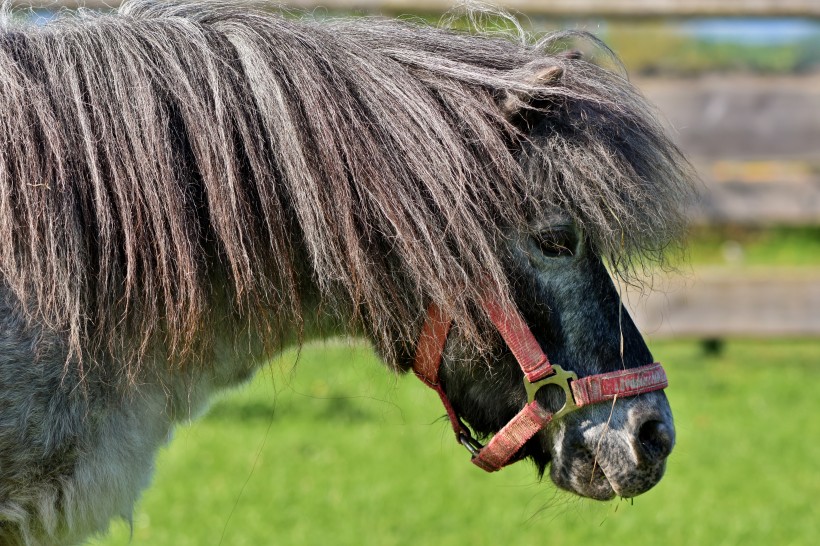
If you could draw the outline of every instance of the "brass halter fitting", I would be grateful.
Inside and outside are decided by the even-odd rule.
[[[552,367],[554,373],[542,379],[532,382],[524,378],[524,386],[527,393],[528,403],[534,402],[537,391],[548,385],[555,385],[561,388],[565,394],[565,402],[563,406],[553,414],[553,420],[557,419],[580,408],[575,401],[571,387],[569,382],[578,380],[577,374],[571,371],[567,371],[557,365],[553,364]]]

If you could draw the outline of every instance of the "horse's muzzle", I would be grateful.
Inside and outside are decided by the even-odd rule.
[[[552,457],[551,478],[559,487],[590,498],[606,500],[615,496],[634,497],[647,491],[659,482],[664,473],[667,459],[675,445],[675,433],[670,409],[663,393],[653,392],[629,399],[620,400],[608,405],[601,404],[581,409],[563,422],[559,422],[551,433],[550,449]]]

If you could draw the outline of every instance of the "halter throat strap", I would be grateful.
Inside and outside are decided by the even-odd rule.
[[[575,373],[551,364],[519,312],[491,299],[484,302],[484,308],[524,373],[524,382],[528,395],[528,402],[484,447],[473,437],[468,427],[461,421],[444,390],[440,380],[439,373],[443,352],[453,321],[436,304],[431,304],[418,341],[413,370],[417,377],[439,395],[458,441],[470,451],[473,464],[489,472],[496,471],[516,461],[523,445],[551,422],[583,406],[663,389],[668,386],[667,377],[660,363],[629,369],[599,374],[578,379]],[[535,401],[535,393],[549,383],[562,387],[566,395],[566,404],[553,414]]]

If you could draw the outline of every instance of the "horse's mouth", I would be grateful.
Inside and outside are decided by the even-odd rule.
[[[552,481],[559,487],[584,497],[602,501],[612,500],[616,495],[625,498],[635,497],[647,491],[659,482],[665,472],[665,464],[656,465],[650,468],[635,469],[631,472],[626,474],[616,469],[612,469],[612,477],[608,476],[607,471],[594,457],[585,456],[572,462],[567,469],[553,462],[550,474]]]
[[[558,487],[587,498],[604,501],[609,500],[615,497],[616,491],[602,467],[591,453],[587,449],[576,451],[571,461],[563,461],[554,459],[551,465],[550,474],[551,479]]]
[[[589,479],[586,485],[587,489],[585,496],[598,500],[608,500],[614,497],[616,492],[601,466],[593,463],[593,467],[589,473]]]

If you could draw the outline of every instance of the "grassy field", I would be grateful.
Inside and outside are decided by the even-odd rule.
[[[820,345],[816,342],[730,342],[720,358],[703,357],[697,343],[667,342],[652,345],[655,356],[666,364],[672,385],[667,392],[676,415],[678,442],[662,484],[640,498],[602,503],[581,500],[557,491],[549,482],[538,483],[532,468],[524,462],[489,476],[468,463],[467,454],[453,443],[435,396],[412,378],[397,378],[385,372],[365,346],[337,341],[306,347],[299,357],[290,352],[247,387],[222,398],[203,420],[179,430],[170,446],[161,453],[154,483],[137,509],[131,541],[127,524],[117,523],[108,537],[92,543],[98,546],[128,545],[388,545],[603,544],[813,545],[820,530],[820,441],[820,402],[816,386],[820,380]]]
[[[687,248],[683,267],[715,266],[754,267],[791,267],[820,266],[820,226],[753,228],[743,228],[728,226],[721,228],[712,227],[693,230],[687,243]]]

